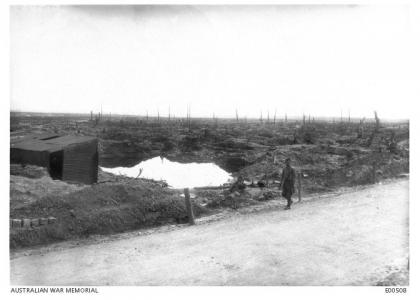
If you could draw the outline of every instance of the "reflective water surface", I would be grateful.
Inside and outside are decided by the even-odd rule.
[[[213,163],[185,163],[173,162],[165,158],[157,157],[142,162],[132,167],[125,167],[107,168],[101,167],[102,170],[117,175],[123,175],[135,178],[137,177],[158,180],[165,180],[171,188],[189,188],[209,186],[218,186],[223,184],[232,179],[231,175],[220,167]]]

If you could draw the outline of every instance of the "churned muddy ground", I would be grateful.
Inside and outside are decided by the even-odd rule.
[[[78,242],[72,241],[41,248],[20,250],[11,253],[11,283],[18,285],[375,285],[379,284],[394,285],[408,285],[408,179],[401,179],[360,189],[351,188],[340,194],[331,194],[318,197],[311,196],[294,205],[291,211],[283,211],[283,200],[273,200],[258,206],[198,219],[196,226],[176,225],[153,230],[134,232],[104,237],[98,237]]]

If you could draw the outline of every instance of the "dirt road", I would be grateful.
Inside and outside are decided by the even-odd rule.
[[[239,214],[213,222],[205,222],[192,227],[188,226],[147,235],[133,236],[50,251],[40,251],[31,255],[11,255],[11,283],[19,285],[372,285],[390,278],[398,278],[397,283],[408,285],[408,180],[404,179],[320,199],[308,199],[296,205],[289,211],[284,211],[279,208],[247,214]]]

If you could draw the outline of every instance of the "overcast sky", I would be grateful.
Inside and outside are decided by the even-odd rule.
[[[11,110],[50,112],[81,112],[99,111],[102,105],[104,113],[136,114],[167,115],[169,107],[175,116],[184,116],[190,103],[192,116],[213,116],[234,117],[236,107],[240,116],[259,117],[260,113],[273,115],[277,108],[277,116],[309,114],[316,116],[339,116],[342,109],[344,115],[372,117],[375,108],[383,118],[407,118],[410,114],[410,101],[414,100],[415,83],[410,73],[412,27],[408,8],[404,6],[215,6],[34,6],[11,7]]]

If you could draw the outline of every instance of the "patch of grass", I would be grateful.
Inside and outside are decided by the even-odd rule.
[[[10,237],[10,247],[15,248],[38,245],[52,242],[97,234],[108,234],[149,227],[169,223],[183,223],[188,221],[184,199],[175,191],[150,183],[139,180],[135,186],[132,181],[125,183],[99,184],[65,195],[49,195],[27,205],[11,210],[10,218],[36,218],[52,216],[57,217],[57,222],[53,224],[31,229],[25,229],[11,230]],[[200,206],[194,204],[194,212],[197,217],[206,210]]]

